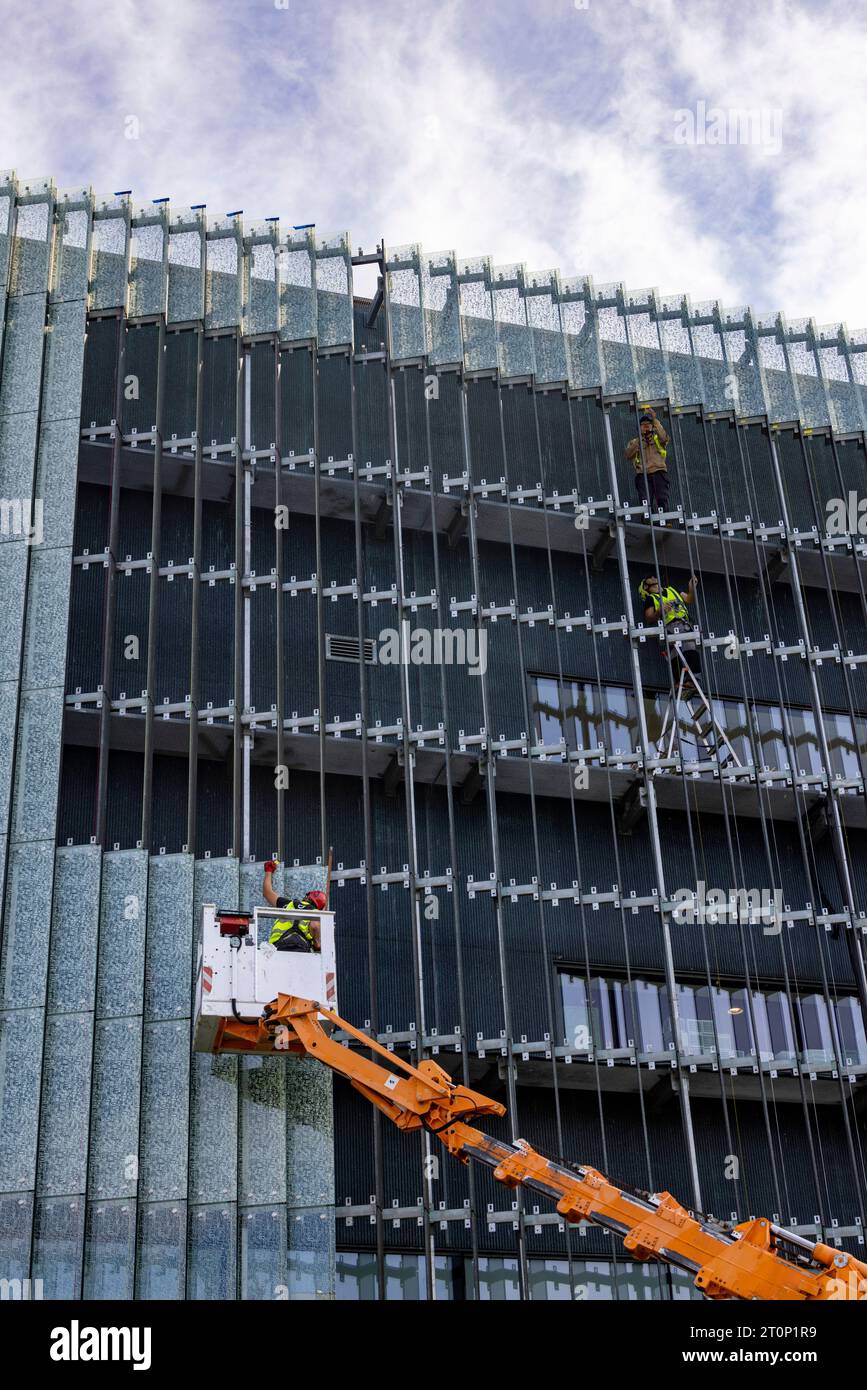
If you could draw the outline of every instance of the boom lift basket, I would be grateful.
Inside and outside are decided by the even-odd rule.
[[[280,994],[318,1002],[334,1013],[337,1009],[334,913],[259,907],[250,912],[222,911],[213,904],[202,905],[195,998],[194,1051],[264,1053],[303,1050],[289,1027],[282,1029],[274,1039],[259,1025],[265,1010]],[[269,937],[276,921],[303,920],[320,923],[321,952],[279,951],[269,944]]]

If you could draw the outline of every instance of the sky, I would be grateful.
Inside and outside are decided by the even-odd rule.
[[[826,0],[318,0],[5,0],[0,0],[0,163],[25,179],[51,174],[60,188],[91,185],[100,197],[131,188],[136,203],[167,196],[178,207],[204,202],[215,217],[240,208],[250,221],[278,215],[286,225],[313,222],[322,233],[349,230],[354,250],[419,242],[423,248],[564,273],[710,300],[860,329],[867,321],[867,4]]]

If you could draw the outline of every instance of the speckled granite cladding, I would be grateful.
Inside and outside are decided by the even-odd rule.
[[[87,285],[82,277],[77,294],[55,295],[51,276],[55,244],[55,192],[48,181],[18,186],[18,213],[6,220],[8,182],[0,176],[0,284],[8,293],[0,300],[3,350],[0,383],[0,499],[4,499],[4,530],[0,529],[0,846],[3,924],[0,958],[0,1192],[18,1192],[33,1215],[33,1188],[37,1187],[36,1223],[45,1252],[46,1233],[55,1217],[39,1207],[55,1193],[83,1193],[87,1163],[93,1016],[92,996],[80,981],[93,959],[82,937],[89,919],[87,895],[77,883],[72,922],[54,892],[55,847],[74,507]],[[62,951],[74,956],[79,988],[48,993],[53,961]],[[71,1015],[61,1023],[48,1010],[57,1008]],[[29,1244],[31,1225],[15,1227]],[[98,877],[83,886],[98,892]]]

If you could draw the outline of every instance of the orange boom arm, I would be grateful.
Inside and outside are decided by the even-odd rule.
[[[524,1187],[550,1199],[565,1222],[576,1223],[586,1220],[618,1235],[635,1260],[656,1259],[693,1274],[696,1286],[710,1299],[839,1300],[867,1299],[867,1264],[822,1243],[814,1244],[761,1218],[732,1227],[692,1214],[667,1193],[649,1194],[618,1187],[591,1167],[565,1167],[546,1158],[520,1139],[514,1144],[490,1137],[467,1122],[482,1114],[502,1116],[506,1107],[453,1081],[446,1071],[429,1058],[413,1066],[315,1002],[279,994],[257,1025],[247,1024],[249,1049],[302,1050],[340,1074],[403,1130],[428,1129],[457,1158],[466,1163],[472,1159],[490,1168],[495,1179],[510,1188]],[[322,1016],[389,1063],[386,1067],[335,1040],[321,1025]]]

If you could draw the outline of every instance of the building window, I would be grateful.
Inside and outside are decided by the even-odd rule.
[[[794,995],[794,1018],[788,997],[782,992],[748,992],[743,989],[677,983],[678,1049],[685,1057],[730,1060],[757,1058],[768,1063],[830,1067],[836,1063],[834,1038],[837,1034],[839,1055],[845,1065],[867,1066],[867,1036],[857,999],[845,995],[830,1007],[824,997],[815,993]],[[676,1047],[673,1020],[666,985],[642,979],[621,980],[592,974],[588,983],[586,976],[565,971],[559,972],[565,1044],[578,1052],[627,1050],[649,1055],[668,1054]]]
[[[529,1292],[532,1301],[652,1301],[701,1297],[689,1276],[660,1265],[601,1259],[571,1261],[564,1259],[539,1257],[528,1260]],[[373,1301],[377,1298],[376,1261],[373,1251],[337,1251],[336,1297],[341,1300]],[[386,1299],[396,1301],[415,1301],[425,1298],[425,1262],[422,1255],[414,1253],[390,1253],[385,1256]],[[479,1256],[479,1301],[520,1301],[520,1287],[517,1258],[507,1256]],[[435,1255],[437,1299],[474,1299],[471,1258],[462,1255]]]
[[[569,752],[591,753],[601,747],[609,754],[628,754],[640,748],[635,695],[630,687],[556,678],[531,672],[528,681],[536,742],[552,750],[564,744]],[[762,770],[791,771],[790,760],[787,754],[783,711],[774,705],[746,704],[735,699],[714,697],[711,702],[715,718],[723,729],[743,767],[752,764],[751,732],[755,742]],[[867,762],[867,718],[857,718],[855,730],[848,714],[831,712],[822,716],[829,749],[831,774],[846,779],[859,779]],[[790,707],[786,712],[796,771],[805,777],[822,773],[821,749],[812,710]],[[644,695],[644,712],[651,746],[659,743],[670,704],[669,692],[650,692]],[[684,761],[695,761],[707,758],[706,748],[699,743],[694,722],[682,711],[678,714],[679,746]]]

